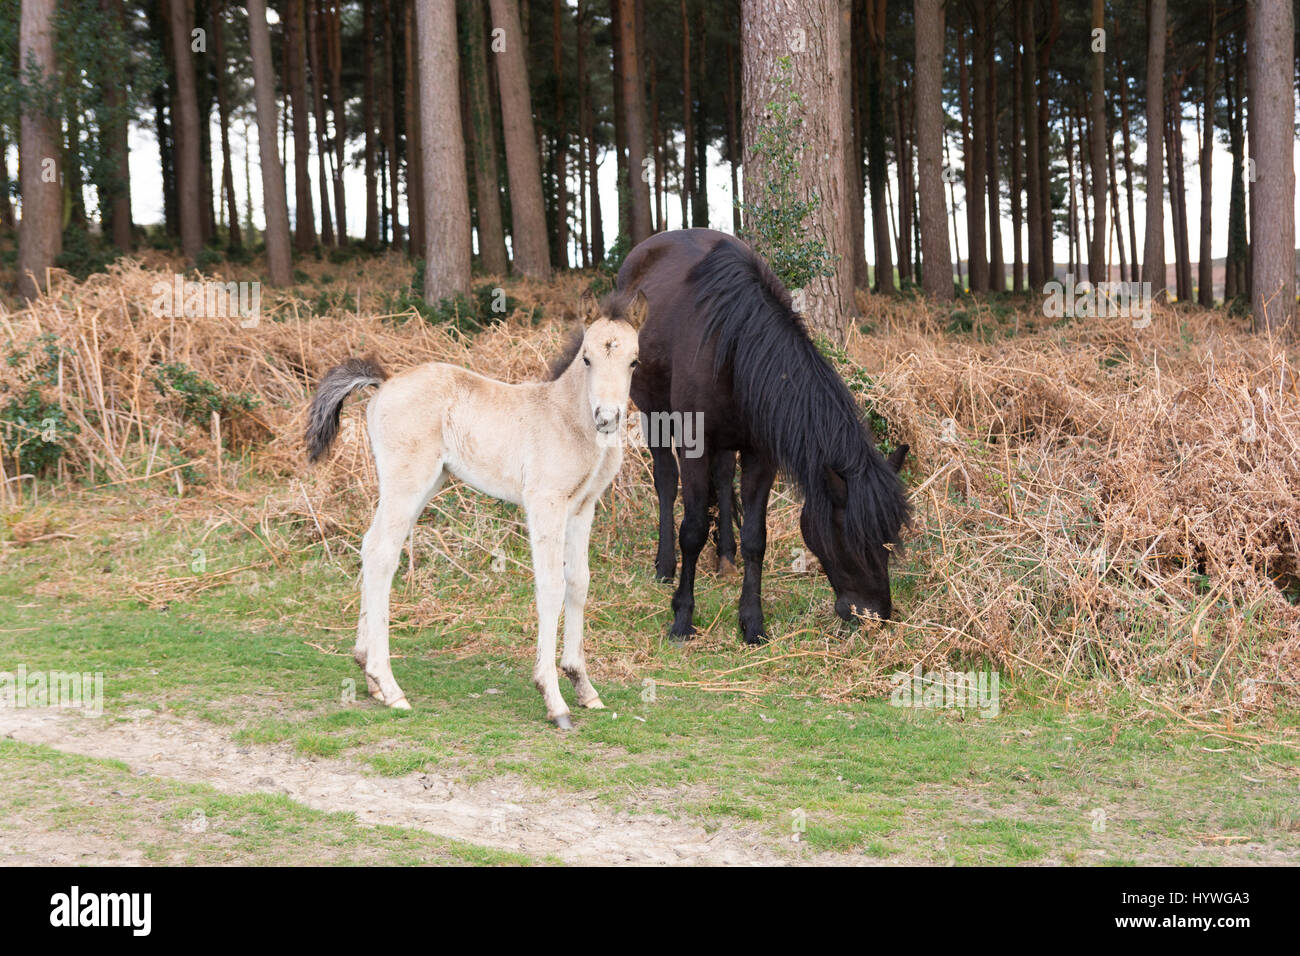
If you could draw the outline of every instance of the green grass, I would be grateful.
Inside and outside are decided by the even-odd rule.
[[[1245,862],[1300,854],[1295,795],[1296,753],[1281,746],[1244,747],[1193,732],[1122,694],[1088,710],[1071,709],[1031,677],[1001,674],[1001,715],[983,720],[972,711],[905,709],[876,698],[836,703],[815,696],[812,678],[787,661],[768,666],[750,692],[711,692],[698,685],[702,676],[764,660],[735,640],[735,586],[701,577],[696,614],[707,636],[685,646],[667,641],[668,590],[637,571],[652,547],[653,522],[622,519],[630,533],[611,534],[606,515],[597,525],[592,551],[599,554],[588,619],[588,657],[629,661],[620,681],[597,679],[607,711],[575,713],[577,732],[563,735],[550,727],[530,678],[534,613],[526,549],[510,509],[477,498],[472,539],[502,543],[508,570],[492,575],[490,548],[454,552],[459,569],[423,552],[414,587],[399,578],[395,586],[394,671],[415,710],[395,713],[370,702],[350,653],[355,609],[354,554],[331,561],[302,534],[296,556],[280,552],[284,539],[228,521],[214,528],[155,497],[143,521],[136,498],[89,492],[80,508],[97,510],[93,529],[9,552],[0,582],[0,669],[101,671],[108,718],[142,706],[215,723],[245,746],[288,744],[305,756],[351,759],[380,776],[449,769],[467,783],[509,775],[542,790],[590,794],[608,809],[671,815],[713,828],[753,825],[775,846],[790,845],[896,861],[979,863]],[[356,862],[355,822],[315,815],[280,798],[189,796],[184,784],[159,781],[157,799],[182,815],[195,799],[244,821],[229,852],[266,860],[298,851],[281,839],[290,825],[336,833],[327,858]],[[850,653],[872,653],[856,636],[824,631],[831,593],[822,575],[790,575],[775,552],[765,582],[765,611],[779,633],[819,624],[817,642],[836,641]],[[107,768],[10,744],[0,749],[5,801],[32,760],[45,760],[48,782]],[[35,790],[28,806],[75,816],[78,802],[58,799],[56,789]],[[459,853],[405,833],[393,836],[390,860],[407,841],[429,853]],[[253,820],[265,818],[276,835],[261,854]],[[913,580],[905,568],[896,578],[896,599],[906,602]],[[1283,711],[1274,718],[1279,729],[1295,728],[1297,715]],[[203,549],[203,573],[191,570],[195,548]],[[1093,831],[1096,810],[1105,811],[1105,830]]]

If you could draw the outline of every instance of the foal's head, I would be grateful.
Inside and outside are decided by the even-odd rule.
[[[639,290],[631,300],[607,299],[603,305],[587,290],[580,299],[579,314],[584,327],[573,361],[576,366],[580,362],[587,402],[596,432],[606,435],[616,433],[622,425],[628,402],[632,374],[638,363],[638,331],[646,316],[648,302]]]

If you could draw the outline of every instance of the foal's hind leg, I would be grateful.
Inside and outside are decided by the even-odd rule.
[[[583,646],[584,626],[584,609],[589,587],[589,541],[595,503],[594,499],[568,519],[565,536],[564,565],[565,591],[563,644],[560,665],[573,684],[579,705],[591,709],[603,709],[603,704],[588,677]]]
[[[440,465],[432,481],[422,486],[409,482],[381,479],[381,497],[375,516],[362,542],[362,577],[361,606],[354,657],[363,670],[370,694],[391,707],[408,710],[410,706],[392,674],[389,647],[389,601],[393,576],[399,563],[402,546],[424,506],[445,480],[445,473]]]

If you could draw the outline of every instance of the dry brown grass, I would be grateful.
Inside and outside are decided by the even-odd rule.
[[[894,670],[980,658],[1013,673],[1036,673],[1053,694],[1100,698],[1124,686],[1159,707],[1175,702],[1186,719],[1222,725],[1300,699],[1300,412],[1292,349],[1251,333],[1221,313],[1157,307],[1151,327],[1136,331],[1126,319],[1092,319],[1057,329],[1027,311],[1009,317],[991,342],[941,331],[949,319],[921,302],[862,300],[871,335],[853,329],[846,351],[873,378],[876,409],[890,424],[891,438],[913,446],[907,474],[918,518],[898,571],[900,621],[854,633],[826,628],[826,608],[818,605],[757,657],[701,676],[701,686],[738,691],[760,689],[781,675],[798,678],[819,695],[839,699],[884,692]],[[586,276],[570,275],[550,284],[511,283],[510,291],[526,308],[475,337],[381,314],[386,293],[409,281],[409,265],[393,257],[354,264],[309,266],[311,284],[283,294],[264,290],[262,321],[250,330],[233,318],[172,319],[151,314],[152,285],[170,279],[169,264],[126,262],[81,284],[65,280],[29,308],[0,314],[0,327],[11,346],[51,332],[65,348],[60,383],[47,389],[81,429],[60,466],[60,478],[92,476],[101,483],[182,482],[187,468],[200,468],[209,480],[187,506],[252,526],[291,516],[338,561],[341,542],[355,541],[369,520],[374,480],[360,415],[347,412],[338,453],[319,469],[307,471],[300,441],[311,388],[326,369],[349,355],[375,352],[393,369],[428,360],[455,362],[509,381],[536,377],[557,349]],[[182,420],[178,402],[152,386],[151,368],[181,361],[225,391],[255,394],[261,405],[203,425]],[[607,636],[601,672],[632,680],[653,656],[658,630]],[[797,500],[778,485],[769,542],[774,583],[790,573],[782,557],[799,546]],[[611,507],[647,501],[652,491],[644,457],[629,455]],[[423,606],[411,595],[412,621],[445,622],[482,612],[474,607]],[[32,491],[12,473],[12,455],[4,453],[4,499],[12,514],[30,502]],[[13,540],[38,541],[52,529],[20,514],[9,521]],[[696,643],[701,654],[735,641],[728,628],[713,628]],[[323,288],[349,303],[312,315],[310,298]],[[0,405],[25,369],[0,365]],[[453,561],[458,553],[435,529],[422,529]],[[268,546],[267,563],[281,565],[296,554]],[[623,608],[629,619],[649,618],[654,606]],[[646,569],[609,568],[614,584]],[[534,327],[529,308],[541,304],[548,320]],[[492,550],[462,528],[462,544]]]

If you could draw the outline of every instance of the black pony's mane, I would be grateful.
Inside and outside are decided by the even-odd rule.
[[[554,381],[561,377],[576,358],[585,337],[585,324],[580,320],[572,330],[562,350],[551,362],[549,366],[547,380]],[[612,293],[601,301],[601,310],[604,317],[614,321],[628,321],[627,310],[630,299],[626,294]]]
[[[832,506],[825,475],[827,467],[842,475],[847,485],[846,524],[847,544],[877,561],[872,543],[897,543],[901,527],[910,519],[908,505],[900,482],[871,439],[863,415],[842,379],[813,343],[784,286],[761,258],[739,243],[722,239],[686,276],[694,286],[697,311],[706,316],[704,338],[715,342],[715,373],[729,366],[735,395],[747,418],[750,431],[804,493],[808,518],[818,526],[824,540],[833,540]]]

